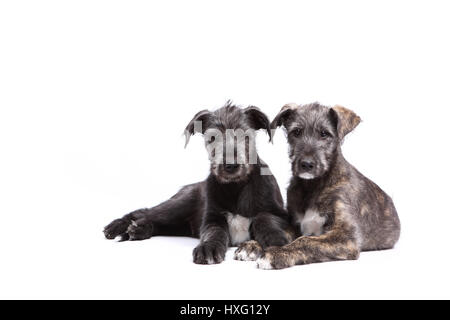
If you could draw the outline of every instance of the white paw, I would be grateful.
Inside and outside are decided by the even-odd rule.
[[[263,250],[260,245],[259,243],[254,240],[250,240],[241,244],[236,250],[234,255],[234,259],[236,260],[245,261],[254,261],[258,258],[263,254]]]
[[[234,258],[236,259],[234,260],[247,261],[254,261],[257,259],[257,255],[253,252],[248,253],[245,249],[240,250],[242,251],[236,252],[235,253]]]
[[[117,242],[122,242],[124,240],[125,236],[126,235],[119,235],[117,236],[113,239]]]
[[[273,268],[271,264],[270,260],[264,257],[262,257],[256,260],[257,268],[267,270],[269,270],[273,269]]]

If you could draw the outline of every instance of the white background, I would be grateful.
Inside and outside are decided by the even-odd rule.
[[[449,270],[448,147],[450,50],[449,41],[450,19],[446,1],[89,1],[1,1],[0,11],[0,298],[207,298],[263,299],[346,298],[449,298]],[[243,106],[257,105],[272,119],[286,102],[341,104],[357,112],[364,121],[346,140],[343,151],[347,159],[394,198],[403,226],[402,238],[394,250],[363,253],[358,261],[315,264],[278,271],[256,270],[255,263],[233,261],[231,248],[224,263],[213,266],[193,265],[191,253],[199,240],[187,238],[156,237],[146,241],[119,243],[103,239],[103,226],[133,209],[155,205],[175,193],[182,185],[204,179],[208,173],[208,161],[201,137],[194,137],[184,150],[183,129],[198,110],[219,108],[228,98]],[[258,137],[259,154],[270,166],[285,193],[290,174],[285,136],[278,130],[273,146],[267,143],[268,138],[262,131]]]

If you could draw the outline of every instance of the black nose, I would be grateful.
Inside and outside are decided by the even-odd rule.
[[[314,163],[312,161],[308,161],[304,160],[300,162],[300,164],[301,168],[305,171],[311,171],[314,167]]]
[[[239,164],[228,164],[224,165],[224,170],[229,173],[233,173],[234,172],[239,168]]]

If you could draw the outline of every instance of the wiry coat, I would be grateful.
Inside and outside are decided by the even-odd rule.
[[[242,164],[234,166],[229,173],[225,163],[219,163],[210,151],[211,165],[211,173],[205,181],[186,186],[170,199],[155,207],[148,209],[140,209],[110,223],[104,230],[105,235],[109,240],[120,236],[122,240],[144,240],[156,235],[170,235],[200,237],[200,244],[194,249],[193,257],[194,263],[205,264],[219,263],[223,261],[228,245],[237,245],[246,240],[255,239],[265,247],[286,244],[291,240],[285,231],[289,226],[287,213],[284,208],[280,191],[274,176],[261,174],[261,170],[268,170],[267,166],[257,155],[255,164],[246,161]],[[270,133],[270,124],[265,114],[255,107],[243,109],[229,104],[213,112],[203,110],[196,114],[186,129],[186,145],[190,136],[198,132],[206,135],[207,131],[213,129],[223,133],[228,129],[256,130],[263,129]],[[246,144],[244,159],[255,145],[251,142]],[[200,130],[195,126],[196,122],[201,124]],[[211,141],[205,138],[207,147]]]
[[[373,182],[364,176],[345,160],[341,151],[342,139],[359,124],[360,118],[350,110],[339,106],[329,108],[315,103],[309,105],[299,106],[291,104],[284,106],[272,123],[272,127],[284,126],[287,132],[293,176],[287,192],[287,209],[300,237],[286,246],[275,248],[268,248],[258,262],[258,267],[266,269],[279,269],[301,264],[337,260],[358,259],[360,251],[387,249],[392,248],[400,237],[400,222],[391,198]],[[253,242],[249,250],[255,250],[257,244]]]

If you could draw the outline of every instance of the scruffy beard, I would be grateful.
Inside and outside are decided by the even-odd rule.
[[[305,180],[310,180],[316,178],[316,176],[312,174],[307,172],[303,172],[303,173],[298,174],[298,177]]]
[[[242,165],[240,167],[236,172],[232,173],[228,173],[223,170],[223,166],[221,166],[217,164],[212,164],[211,167],[211,172],[216,178],[219,182],[224,184],[233,183],[245,182],[248,181],[250,175],[253,169],[253,166],[248,164]]]

